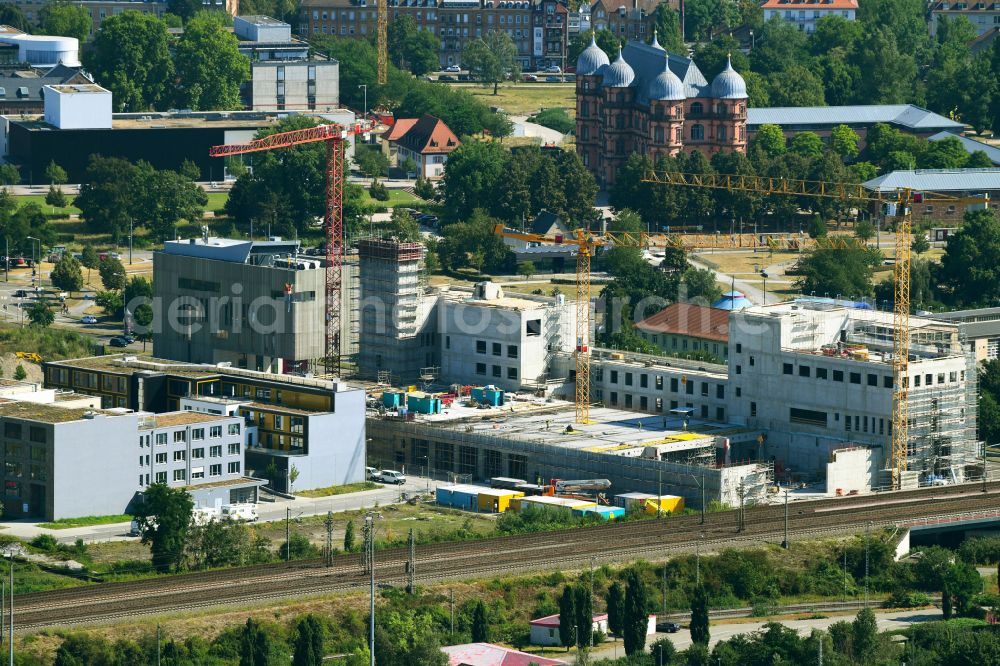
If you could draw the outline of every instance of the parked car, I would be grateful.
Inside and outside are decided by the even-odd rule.
[[[447,67],[444,71],[453,73],[457,73],[462,71],[461,66],[456,64],[455,65],[451,65]]]
[[[115,347],[127,347],[130,343],[128,339],[122,336],[116,336],[111,338],[109,342],[110,346]]]
[[[91,293],[86,293],[81,297],[85,300],[93,300],[95,299],[95,295]]]
[[[538,81],[538,77],[536,75],[530,74],[525,74],[521,77],[524,82],[536,82]]]
[[[545,80],[547,81],[545,82],[550,82],[554,83],[557,82],[561,82],[561,79],[557,76],[547,76]]]
[[[85,315],[80,319],[81,323],[86,324],[96,324],[98,321],[96,317],[92,315]]]
[[[454,76],[448,75],[442,75],[438,77],[438,81],[455,81],[457,80]]]
[[[546,73],[562,73],[562,71],[560,67],[556,65],[552,65],[544,69],[545,74]]]
[[[392,470],[380,470],[377,474],[374,480],[382,483],[402,485],[406,483],[406,478],[401,472]]]
[[[366,480],[370,481],[374,481],[378,473],[378,469],[371,467],[366,467]]]
[[[17,298],[24,298],[28,297],[28,292],[24,289],[19,289],[14,292],[14,297]]]
[[[662,633],[676,633],[681,630],[681,625],[677,623],[673,622],[660,622],[656,624],[656,631]]]

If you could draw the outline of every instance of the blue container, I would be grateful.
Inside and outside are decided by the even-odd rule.
[[[409,410],[423,414],[439,414],[442,410],[441,400],[433,396],[425,394],[416,394],[412,393],[407,396],[407,406]]]
[[[504,391],[493,386],[486,386],[484,387],[477,387],[473,388],[471,394],[473,399],[481,404],[485,404],[496,407],[504,405]]]
[[[450,488],[441,486],[437,488],[435,492],[436,502],[438,505],[447,506],[451,506],[452,498],[452,491]]]
[[[397,409],[402,405],[403,395],[401,392],[391,391],[385,391],[382,396],[382,405],[388,409]]]
[[[476,512],[478,509],[478,493],[473,491],[468,490],[456,490],[451,493],[451,501],[450,505],[454,508]]]

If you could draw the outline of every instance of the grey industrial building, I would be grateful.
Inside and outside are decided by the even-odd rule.
[[[153,352],[156,357],[196,363],[230,363],[235,367],[270,372],[303,374],[313,371],[325,354],[325,272],[323,259],[300,255],[299,242],[277,238],[266,241],[204,237],[164,242],[164,249],[154,253],[154,289]],[[347,306],[341,323],[342,356],[351,356],[356,350],[357,322],[349,313],[356,312],[355,267],[351,261],[344,264],[343,301]]]

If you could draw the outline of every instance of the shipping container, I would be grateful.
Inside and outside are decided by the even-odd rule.
[[[496,407],[504,405],[504,391],[494,386],[490,385],[482,387],[476,387],[472,389],[471,396],[476,402]]]
[[[520,511],[530,507],[544,509],[548,509],[570,513],[575,509],[597,506],[594,502],[590,502],[583,500],[545,496],[533,496],[529,497],[513,498],[510,503],[510,508],[516,511]]]
[[[490,485],[492,488],[515,489],[519,486],[527,483],[526,480],[506,477],[494,477],[490,479]]]
[[[436,503],[442,506],[470,509],[469,495],[477,495],[482,488],[478,486],[474,486],[466,484],[456,484],[437,487],[435,493]],[[475,501],[473,498],[471,509],[475,510]],[[456,500],[455,493],[459,493],[461,495]],[[460,505],[456,507],[456,502]]]
[[[523,492],[503,489],[483,489],[479,492],[478,499],[478,511],[482,513],[502,513],[508,510],[512,499],[519,498],[524,496]]]
[[[620,507],[600,506],[590,507],[578,508],[573,510],[573,515],[584,516],[591,514],[598,515],[607,520],[611,520],[625,516],[625,509]]]
[[[439,414],[442,410],[442,404],[440,399],[431,394],[420,392],[413,392],[408,394],[406,400],[409,411],[425,414]]]
[[[397,409],[402,406],[405,394],[398,391],[385,391],[382,395],[382,403],[385,408],[390,409]]]
[[[615,495],[613,499],[615,505],[628,510],[635,506],[643,508],[647,499],[651,499],[657,496],[647,493],[633,492]]]
[[[550,496],[554,495],[554,487],[550,485],[543,485],[523,483],[516,486],[516,490],[523,492],[527,496]]]
[[[645,512],[654,515],[658,513],[681,513],[684,509],[684,498],[679,496],[667,495],[663,495],[658,497],[654,496],[646,500],[643,505]]]

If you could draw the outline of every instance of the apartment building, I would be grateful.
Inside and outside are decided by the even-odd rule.
[[[679,12],[680,0],[668,0],[664,2],[657,0],[629,0],[625,3],[618,0],[598,0],[590,6],[591,27],[596,31],[608,30],[622,41],[646,41],[652,32],[657,8],[662,5]]]
[[[817,23],[823,17],[832,15],[839,16],[851,21],[855,20],[858,7],[858,0],[766,0],[762,5],[765,22],[775,17],[796,25],[803,32],[810,33],[814,31]]]
[[[243,476],[259,477],[273,462],[284,482],[277,482],[278,490],[288,489],[288,478],[293,464],[300,474],[295,488],[304,489],[358,482],[364,480],[365,439],[364,420],[364,392],[340,382],[244,370],[224,364],[199,364],[125,355],[115,355],[47,362],[43,366],[46,387],[101,397],[102,405],[146,412],[159,416],[171,412],[197,412],[211,416],[223,416],[224,452],[237,440],[236,428],[228,427],[241,421],[240,432],[245,450]],[[170,482],[178,465],[147,472],[165,471]],[[224,475],[229,473],[229,463],[236,460],[223,457]],[[171,450],[167,463],[174,463]],[[205,471],[208,479],[212,471],[209,466]]]
[[[420,30],[428,30],[441,38],[440,66],[461,65],[462,53],[467,43],[492,30],[505,31],[517,45],[517,59],[522,70],[539,69],[552,65],[564,66],[569,26],[569,15],[565,5],[554,0],[390,0],[388,20],[404,15],[412,17]],[[300,7],[300,33],[306,35],[326,34],[359,39],[370,39],[376,29],[376,8],[373,0],[304,0]]]
[[[969,20],[976,29],[977,35],[981,36],[1000,28],[1000,3],[972,2],[963,1],[953,2],[949,0],[930,3],[930,33],[932,37],[936,35],[939,22],[942,18],[953,19],[962,16]]]

